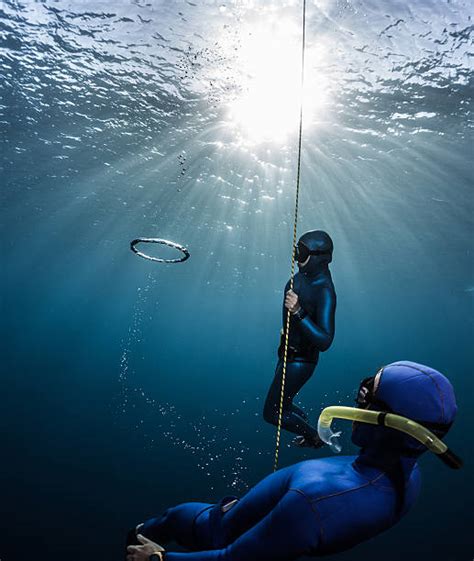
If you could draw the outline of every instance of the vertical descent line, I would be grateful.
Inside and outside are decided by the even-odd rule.
[[[295,261],[295,256],[297,237],[297,228],[299,205],[300,177],[301,173],[302,131],[303,133],[303,105],[305,64],[306,22],[306,0],[303,0],[302,37],[301,68],[301,79],[299,129],[297,170],[294,221],[291,264],[290,289],[293,290],[294,283]],[[282,421],[285,391],[288,351],[289,335],[291,312],[287,309],[286,321],[284,333],[285,337],[281,388],[278,421],[276,435],[276,442],[274,462],[274,472],[278,469]]]

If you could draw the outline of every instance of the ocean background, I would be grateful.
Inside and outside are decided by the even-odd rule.
[[[170,506],[188,500],[216,501],[225,494],[240,494],[272,470],[276,431],[261,420],[263,401],[273,375],[281,318],[282,290],[289,276],[296,169],[302,3],[293,1],[1,0],[0,5],[0,127],[2,372],[1,376],[0,561],[119,560],[127,529]],[[417,506],[396,528],[346,553],[330,557],[335,561],[468,561],[474,556],[472,521],[474,310],[472,151],[472,2],[460,0],[308,0],[301,195],[298,231],[325,229],[334,239],[333,277],[338,297],[336,339],[299,397],[314,421],[324,405],[352,404],[359,381],[389,362],[406,359],[427,364],[445,373],[455,386],[460,413],[447,441],[466,463],[463,471],[452,472],[428,453],[421,460],[424,487]],[[130,252],[130,240],[140,236],[166,238],[187,246],[192,256],[185,263],[165,265],[144,260]],[[294,450],[284,435],[280,466],[331,453]],[[353,454],[348,423],[340,423],[345,433],[344,453]],[[155,256],[176,256],[172,249],[146,246]]]

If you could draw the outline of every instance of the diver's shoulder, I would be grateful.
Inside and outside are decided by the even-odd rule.
[[[350,490],[360,485],[360,479],[357,473],[353,469],[352,465],[356,458],[355,456],[338,456],[305,461],[295,465],[290,482],[290,488],[303,494],[310,500],[315,500],[332,494]]]
[[[315,288],[319,290],[325,289],[335,294],[335,289],[330,272],[329,271],[315,277],[312,280],[311,285]]]

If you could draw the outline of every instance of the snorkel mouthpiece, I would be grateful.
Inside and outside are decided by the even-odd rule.
[[[462,460],[457,456],[436,436],[424,426],[410,419],[395,414],[342,406],[332,406],[324,409],[321,414],[318,421],[318,432],[319,436],[331,449],[334,453],[339,453],[342,449],[339,439],[341,432],[332,432],[331,425],[334,418],[342,419],[375,425],[380,425],[397,430],[406,434],[418,441],[439,457],[445,464],[453,469],[459,469],[462,465]]]
[[[445,452],[438,455],[439,459],[449,467],[453,469],[460,469],[463,465],[463,460],[448,448]]]
[[[332,431],[331,426],[332,422],[335,417],[340,418],[345,418],[340,416],[343,412],[339,410],[346,409],[352,409],[347,407],[338,407],[334,406],[325,408],[320,415],[317,426],[318,435],[325,444],[327,444],[334,453],[340,453],[342,449],[342,446],[339,441],[341,431],[335,432]],[[335,414],[337,408],[339,415]]]

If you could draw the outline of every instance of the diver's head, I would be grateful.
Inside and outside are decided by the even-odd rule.
[[[453,387],[447,378],[439,372],[427,366],[407,361],[400,361],[388,365],[378,371],[376,375],[362,380],[356,400],[358,407],[373,410],[392,413],[408,418],[426,427],[439,438],[445,436],[454,420],[457,410]],[[353,426],[352,441],[360,447],[377,451],[385,450],[402,456],[417,457],[427,449],[411,437],[389,428],[354,422]]]
[[[308,275],[316,274],[322,270],[332,261],[333,245],[332,239],[326,232],[319,230],[314,230],[304,233],[299,240],[296,249],[296,257],[300,271]]]

